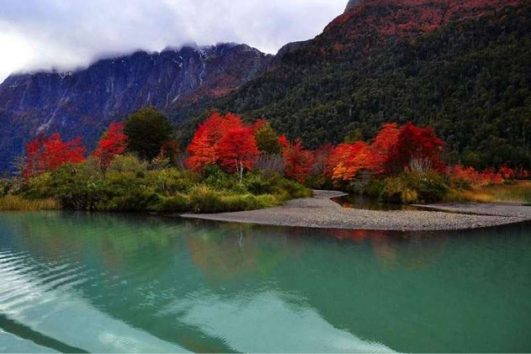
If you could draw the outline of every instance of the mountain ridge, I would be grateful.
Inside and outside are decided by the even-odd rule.
[[[182,104],[193,102],[203,97],[215,98],[231,92],[263,71],[273,57],[245,44],[223,43],[212,46],[186,46],[179,49],[168,49],[158,52],[137,51],[129,55],[101,59],[84,69],[66,72],[41,72],[11,75],[0,86],[0,120],[3,124],[0,130],[0,170],[7,169],[14,156],[22,153],[24,141],[40,133],[60,132],[66,139],[81,135],[85,143],[90,149],[100,134],[111,121],[123,118],[133,111],[144,106],[154,106],[161,110],[176,109]]]

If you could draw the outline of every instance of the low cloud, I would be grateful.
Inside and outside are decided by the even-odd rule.
[[[274,53],[283,45],[292,41],[309,39],[320,33],[326,24],[342,12],[347,0],[136,0],[120,1],[98,0],[85,1],[69,0],[3,0],[0,10],[0,82],[12,72],[57,68],[61,70],[68,70],[88,65],[99,57],[126,53],[138,49],[159,51],[167,47],[176,47],[192,42],[203,45],[225,42],[246,43],[268,53]]]

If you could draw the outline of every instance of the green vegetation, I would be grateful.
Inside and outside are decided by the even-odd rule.
[[[148,211],[171,212],[213,212],[247,210],[275,206],[288,199],[311,196],[310,190],[277,174],[266,177],[258,172],[246,173],[241,184],[237,175],[224,173],[218,166],[209,167],[199,174],[170,167],[155,169],[153,165],[140,160],[133,155],[122,155],[114,158],[105,174],[101,173],[96,162],[92,159],[77,165],[66,164],[56,170],[30,178],[17,193],[16,200],[28,200],[32,202],[46,198],[56,199],[63,208],[78,210],[97,211]]]
[[[25,198],[15,195],[7,195],[0,198],[0,211],[27,211],[50,210],[55,210],[60,208],[60,204],[55,200],[50,198],[42,199],[29,199]]]
[[[173,128],[167,118],[162,113],[151,107],[146,107],[135,112],[125,120],[124,131],[128,138],[128,151],[136,153],[139,157],[150,161],[161,152],[161,146],[170,140],[173,132]]]

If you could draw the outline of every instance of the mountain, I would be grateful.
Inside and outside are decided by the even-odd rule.
[[[196,123],[212,108],[239,113],[248,119],[263,117],[269,118],[276,129],[292,138],[301,136],[306,146],[314,148],[326,142],[339,143],[346,137],[370,139],[384,122],[412,122],[422,125],[431,125],[447,143],[448,160],[481,167],[506,163],[531,168],[531,3],[527,0],[350,0],[345,11],[328,25],[320,35],[310,40],[287,44],[273,58],[245,45],[226,44],[205,48],[188,47],[151,54],[140,52],[120,58],[102,60],[83,70],[72,73],[36,73],[9,77],[0,88],[0,170],[5,169],[16,155],[22,152],[24,141],[41,131],[48,132],[58,131],[68,138],[81,134],[89,149],[111,120],[120,119],[141,106],[152,105],[164,110],[178,123],[182,142],[186,143]]]
[[[90,148],[110,121],[123,118],[133,111],[144,106],[151,105],[163,110],[177,110],[180,105],[193,102],[206,97],[213,98],[225,95],[260,74],[273,57],[246,45],[220,44],[212,47],[187,46],[180,49],[170,49],[157,53],[137,52],[131,55],[98,61],[83,70],[65,73],[55,72],[42,72],[14,75],[7,78],[0,86],[0,172],[9,168],[14,158],[23,152],[24,143],[39,133],[60,132],[66,139],[81,135],[86,145]]]
[[[330,23],[320,35],[309,41],[289,45],[281,49],[269,70],[226,97],[212,101],[208,106],[240,113],[249,119],[256,117],[268,117],[276,129],[292,137],[301,136],[308,147],[316,147],[326,142],[338,143],[347,136],[370,139],[383,122],[392,121],[402,123],[409,121],[433,126],[448,144],[448,159],[452,162],[470,163],[479,167],[508,161],[514,165],[531,166],[531,18],[531,2],[523,0],[362,0],[350,2],[346,12]],[[203,107],[188,107],[188,116],[198,116]]]

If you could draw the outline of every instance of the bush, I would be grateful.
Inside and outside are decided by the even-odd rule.
[[[424,172],[406,172],[403,176],[405,179],[409,188],[417,192],[419,201],[426,203],[442,201],[450,189],[444,177],[435,171],[428,170]]]
[[[164,196],[171,196],[177,193],[188,193],[194,186],[198,180],[195,174],[188,172],[183,172],[174,168],[172,169],[165,169],[158,171],[150,171],[148,174],[149,183],[153,183],[156,192]]]
[[[381,200],[391,203],[403,203],[405,204],[417,202],[418,196],[416,191],[408,187],[407,183],[403,177],[392,177],[384,180],[384,187],[381,194]]]
[[[206,185],[197,185],[191,192],[189,196],[190,199],[191,209],[193,212],[202,213],[209,213],[223,211],[223,204],[221,198],[221,194],[217,191]]]
[[[255,195],[268,194],[273,192],[272,178],[268,179],[261,175],[256,173],[247,174],[244,179],[243,183],[246,189],[251,193]]]
[[[383,188],[380,194],[380,199],[387,202],[408,204],[412,203],[421,202],[425,203],[436,202],[443,200],[449,192],[449,188],[444,177],[433,171],[426,171],[424,172],[405,172],[397,177],[386,178],[383,182]],[[370,187],[376,191],[380,187],[375,183]]]
[[[191,203],[189,198],[185,195],[181,194],[177,194],[177,195],[169,197],[164,197],[160,198],[158,207],[157,208],[158,211],[167,212],[186,212],[191,210]]]
[[[230,195],[221,197],[224,211],[231,211],[248,210],[259,209],[274,206],[279,204],[278,200],[272,195],[268,194],[256,196],[251,194],[246,194],[242,195]]]
[[[107,172],[110,173],[118,173],[131,172],[136,174],[141,173],[145,173],[147,170],[147,163],[139,160],[136,156],[132,155],[121,155],[115,157],[112,161]]]

